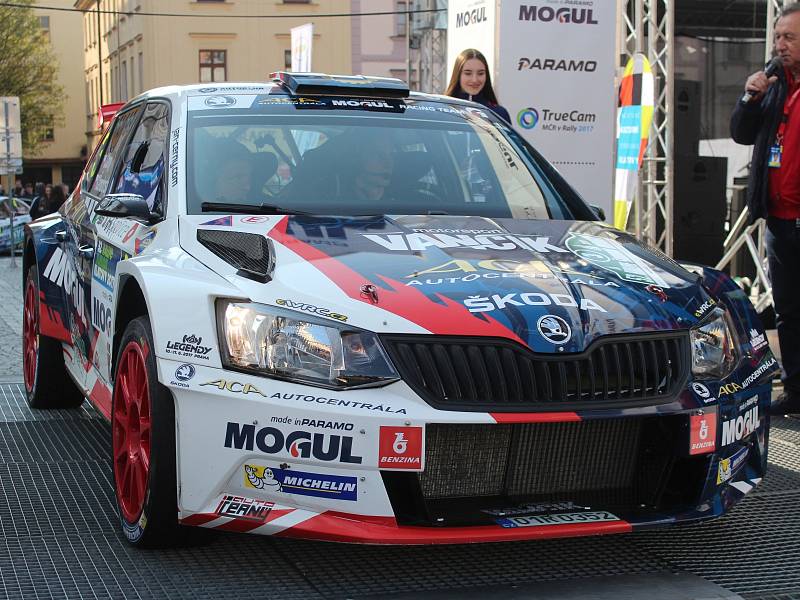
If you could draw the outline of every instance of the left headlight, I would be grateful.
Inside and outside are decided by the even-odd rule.
[[[223,341],[222,358],[225,365],[236,369],[252,371],[259,374],[314,385],[337,388],[386,384],[399,378],[375,333],[346,326],[340,326],[325,320],[262,304],[220,300],[217,304],[217,313]]]
[[[727,311],[717,307],[704,323],[691,330],[692,364],[693,375],[703,378],[721,379],[729,375],[738,361],[737,346],[737,340]]]

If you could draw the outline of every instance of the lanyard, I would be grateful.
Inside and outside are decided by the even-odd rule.
[[[776,141],[779,146],[782,143],[786,129],[786,126],[793,107],[798,97],[798,93],[800,93],[800,85],[797,85],[795,90],[784,104],[783,115],[776,136]]]

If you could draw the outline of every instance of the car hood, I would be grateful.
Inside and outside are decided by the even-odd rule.
[[[258,232],[271,240],[276,275],[266,284],[245,283],[252,299],[277,304],[306,311],[315,307],[319,316],[346,315],[348,324],[385,332],[396,331],[399,320],[415,327],[400,327],[403,331],[465,336],[495,336],[519,341],[537,352],[579,352],[602,335],[687,329],[703,318],[716,303],[699,284],[699,278],[659,252],[646,247],[627,234],[597,222],[553,221],[441,216],[385,216],[350,218],[290,216],[189,218],[191,227],[181,227],[182,244],[188,230],[207,228]],[[375,320],[374,315],[387,313],[402,319]],[[229,280],[245,285],[239,275],[228,275]],[[213,259],[198,257],[214,269]]]

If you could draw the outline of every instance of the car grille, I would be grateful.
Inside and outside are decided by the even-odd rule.
[[[642,335],[609,336],[598,340],[581,354],[536,354],[516,342],[494,338],[467,338],[443,336],[383,335],[381,339],[404,380],[431,405],[442,410],[505,412],[563,410],[636,406],[669,401],[685,384],[689,367],[689,342],[685,331]]]
[[[239,275],[264,282],[269,282],[274,264],[274,254],[271,250],[269,240],[262,235],[241,232],[200,229],[197,233],[197,238],[200,243],[223,260],[239,270]]]
[[[709,456],[687,456],[683,449],[688,447],[686,414],[548,423],[488,424],[430,424],[426,427],[425,470],[419,473],[381,472],[396,516],[401,524],[433,525],[482,524],[493,522],[492,510],[532,503],[550,503],[563,506],[590,507],[629,512],[667,510],[676,506],[690,507],[699,500],[708,471]]]

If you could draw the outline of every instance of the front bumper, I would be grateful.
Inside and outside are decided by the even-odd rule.
[[[179,507],[181,523],[234,531],[348,542],[410,544],[457,543],[608,534],[720,516],[759,482],[767,460],[769,386],[761,386],[726,401],[732,405],[747,398],[762,409],[755,431],[722,445],[722,406],[716,424],[714,452],[689,454],[690,416],[698,411],[686,409],[680,402],[629,411],[508,415],[439,411],[429,406],[403,383],[375,389],[335,392],[200,366],[190,382],[173,378],[179,362],[159,359],[160,379],[175,395],[178,436]],[[418,461],[391,460],[398,438]]]

